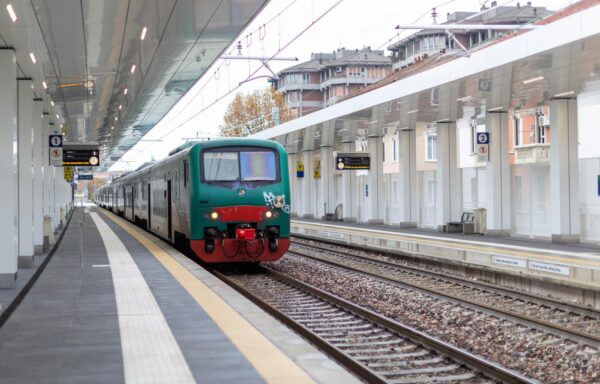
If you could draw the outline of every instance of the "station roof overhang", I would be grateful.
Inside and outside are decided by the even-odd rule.
[[[139,1],[102,0],[43,0],[21,1],[0,0],[0,46],[15,49],[19,78],[32,78],[34,86],[34,97],[45,100],[44,108],[57,131],[63,131],[68,142],[100,142],[103,168],[118,159],[155,125],[207,70],[266,4],[269,0],[240,0],[233,2],[217,0],[184,0]],[[17,18],[12,21],[7,9],[10,4]]]
[[[391,129],[397,131],[414,129],[416,122],[436,123],[441,122],[451,122],[483,113],[505,112],[511,109],[526,109],[543,105],[553,98],[574,98],[579,93],[593,87],[600,89],[600,21],[600,6],[594,6],[585,10],[557,20],[541,27],[495,43],[471,53],[470,57],[461,57],[425,71],[351,98],[334,105],[267,130],[256,133],[251,137],[277,140],[284,145],[289,154],[324,147],[338,147],[341,143],[382,136]]]

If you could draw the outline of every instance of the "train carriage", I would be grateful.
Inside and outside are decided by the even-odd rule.
[[[272,141],[249,139],[220,139],[197,143],[189,143],[174,150],[168,158],[115,180],[110,184],[99,188],[95,196],[97,204],[115,213],[178,246],[189,249],[204,262],[234,262],[273,261],[279,259],[286,251],[289,246],[290,209],[289,204],[289,183],[287,155],[281,145]]]

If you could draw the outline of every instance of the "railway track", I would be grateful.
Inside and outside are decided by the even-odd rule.
[[[232,287],[308,339],[366,382],[375,383],[493,383],[497,382],[514,383],[532,383],[536,382],[469,352],[460,349],[408,326],[399,323],[275,271],[257,265],[253,271],[244,273],[213,270],[212,272]]]
[[[291,253],[349,270],[362,273],[372,277],[414,288],[429,293],[524,321],[597,348],[600,346],[600,313],[580,306],[575,306],[553,300],[530,296],[503,288],[493,287],[488,284],[471,282],[400,263],[389,257],[370,254],[359,255],[357,251],[349,252],[338,246],[322,246],[312,240],[308,242],[296,239],[290,249]]]

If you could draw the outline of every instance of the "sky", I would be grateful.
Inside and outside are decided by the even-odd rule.
[[[237,41],[242,43],[241,55],[273,58],[297,58],[299,61],[271,60],[267,64],[275,73],[289,67],[310,59],[311,53],[334,51],[339,48],[356,49],[367,47],[374,49],[384,49],[399,39],[415,32],[411,30],[399,31],[394,28],[399,24],[432,24],[431,9],[435,7],[438,14],[438,23],[445,22],[447,13],[458,11],[479,11],[483,3],[489,5],[492,1],[472,0],[425,0],[415,1],[381,0],[271,0],[224,53],[237,56]],[[158,160],[167,156],[168,152],[190,138],[217,137],[228,104],[238,92],[248,93],[269,86],[268,77],[272,73],[258,61],[219,59],[156,126],[112,167],[111,171],[136,169],[139,165],[152,159]],[[557,10],[576,1],[554,0],[532,1],[533,6],[544,6],[552,10]],[[517,1],[497,0],[498,5],[516,5]],[[527,1],[520,1],[523,6]]]

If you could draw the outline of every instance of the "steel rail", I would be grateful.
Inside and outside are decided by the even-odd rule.
[[[418,283],[386,277],[375,273],[353,268],[344,264],[329,260],[327,260],[295,250],[289,250],[288,253],[297,254],[301,256],[329,264],[344,269],[363,274],[395,284],[402,284],[406,286],[411,287],[433,294],[498,313],[543,326],[547,328],[556,330],[583,340],[589,342],[592,346],[597,347],[600,343],[600,335],[596,335],[581,331],[548,321],[543,320],[517,312],[512,311],[499,308],[495,306],[489,305],[441,290],[438,290]],[[424,271],[420,269],[401,265],[347,253],[346,252],[333,250],[311,245],[302,244],[302,246],[312,247],[334,253],[339,253],[346,257],[365,260],[369,263],[376,264],[387,268],[402,269],[414,271],[427,275],[431,275],[436,278],[454,282],[467,286],[478,284],[459,280],[461,279],[451,278],[434,272]],[[528,300],[535,300],[542,301],[545,299],[540,299],[533,296]],[[497,288],[484,285],[485,289],[491,289],[496,290]],[[527,297],[520,292],[518,296]],[[567,311],[569,309],[562,308],[562,310]],[[562,302],[561,306],[566,306]]]
[[[377,325],[402,336],[465,365],[481,373],[490,378],[506,383],[525,383],[532,384],[537,382],[518,373],[447,343],[409,326],[402,324],[319,289],[278,272],[259,266],[258,268],[266,275],[290,285],[331,304],[352,313]],[[319,348],[332,356],[362,379],[371,383],[387,383],[384,379],[327,341],[320,337],[267,303],[251,292],[238,284],[233,279],[214,269],[210,271],[244,296],[315,344]]]

